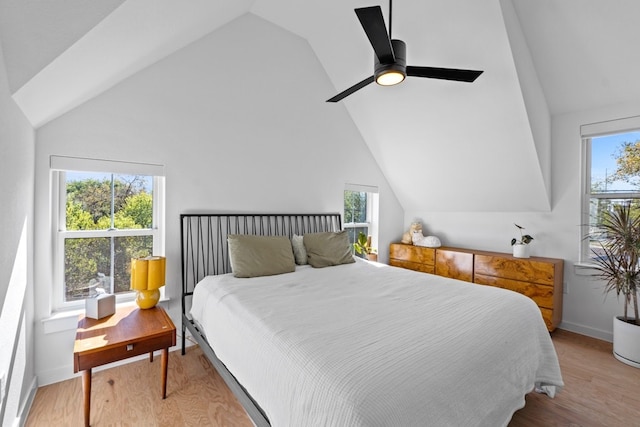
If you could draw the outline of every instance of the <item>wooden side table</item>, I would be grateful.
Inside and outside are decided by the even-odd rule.
[[[166,398],[166,384],[168,364],[168,348],[176,345],[176,329],[167,313],[159,306],[149,309],[142,310],[135,306],[119,307],[114,314],[105,318],[96,320],[80,315],[74,348],[74,374],[82,370],[82,379],[84,399],[84,424],[88,427],[90,423],[91,372],[94,367],[139,355],[149,353],[151,363],[153,360],[153,351],[162,350],[161,360],[162,380],[162,398]]]

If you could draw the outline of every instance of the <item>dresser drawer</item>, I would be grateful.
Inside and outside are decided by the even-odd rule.
[[[74,372],[85,370],[97,366],[135,356],[170,347],[175,345],[175,329],[164,334],[146,338],[126,344],[127,343],[118,343],[117,345],[104,347],[96,350],[89,350],[84,352],[74,354]]]
[[[435,249],[404,244],[391,244],[389,258],[398,260],[409,261],[416,263],[427,264],[433,265],[435,262]]]
[[[515,259],[510,257],[476,254],[474,262],[474,274],[478,274],[488,276],[494,276],[509,279],[536,283],[540,284],[554,286],[555,266],[551,263],[525,259]]]
[[[435,270],[435,266],[432,264],[426,265],[428,264],[422,264],[414,262],[395,259],[390,259],[389,264],[393,266],[400,267],[407,269],[418,271],[426,273],[434,274]]]
[[[538,306],[551,309],[554,307],[554,290],[553,286],[544,285],[501,278],[479,274],[474,274],[474,283],[498,287],[514,291],[527,296],[534,300]]]
[[[474,254],[470,252],[452,249],[440,248],[436,252],[436,263],[435,274],[442,276],[452,278],[469,282],[473,282],[473,264]]]

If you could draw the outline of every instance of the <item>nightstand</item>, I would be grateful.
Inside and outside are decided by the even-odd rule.
[[[164,309],[158,306],[150,309],[140,309],[136,306],[119,307],[114,314],[108,317],[96,320],[80,315],[74,348],[74,374],[82,370],[82,377],[84,405],[84,426],[90,426],[91,374],[92,368],[105,364],[148,353],[152,363],[154,350],[162,350],[161,360],[162,380],[161,387],[163,400],[166,396],[166,384],[168,364],[168,348],[176,345],[176,328]]]

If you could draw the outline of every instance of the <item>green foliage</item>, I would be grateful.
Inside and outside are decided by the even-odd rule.
[[[66,208],[66,214],[67,230],[88,230],[95,229],[95,224],[93,219],[90,213],[82,209],[81,204],[69,199],[68,198]]]
[[[617,168],[614,174],[607,178],[609,182],[620,181],[628,182],[636,186],[640,186],[640,140],[633,142],[623,142],[616,158]]]
[[[147,229],[152,227],[153,210],[152,203],[152,195],[145,191],[143,177],[134,176],[130,179],[116,178],[113,183],[113,225],[111,216],[112,202],[111,180],[86,179],[67,183],[66,230],[109,230],[113,227],[120,230],[129,229]],[[130,258],[135,257],[144,257],[152,254],[153,242],[152,236],[127,236],[118,237],[66,238],[65,243],[65,278],[66,300],[85,298],[92,291],[91,287],[110,281],[110,277],[113,273],[114,293],[129,291],[130,273]]]
[[[130,228],[152,228],[152,204],[153,200],[150,194],[142,192],[138,194],[128,197],[122,210],[123,215],[133,220],[135,227],[133,226]]]
[[[102,273],[108,276],[110,271],[109,264],[109,238],[84,238],[82,239],[65,239],[65,275],[66,299],[69,300],[86,297],[89,293],[90,289],[88,287],[91,280],[98,277],[98,273]]]
[[[67,204],[71,203],[78,203],[83,211],[88,212],[96,224],[101,217],[110,217],[111,213],[111,180],[84,179],[67,183]],[[127,203],[129,197],[144,193],[144,178],[140,176],[133,176],[128,181],[121,174],[113,181],[114,201],[113,207],[115,212],[122,210]],[[69,229],[69,218],[67,218],[67,229]]]
[[[600,244],[600,251],[592,250],[595,256],[593,260],[597,272],[595,276],[604,280],[606,293],[615,291],[618,297],[622,295],[625,301],[624,310],[624,320],[628,319],[628,306],[632,303],[634,310],[633,323],[637,324],[640,319],[638,312],[637,292],[640,285],[640,216],[637,211],[632,209],[630,202],[622,204],[613,205],[613,209],[603,212],[601,223],[597,224],[598,230],[589,236]]]
[[[518,224],[514,224],[518,229],[520,232],[521,237],[520,240],[514,238],[510,241],[512,246],[516,244],[529,244],[534,238],[528,234],[523,234],[524,227],[519,226]]]
[[[362,192],[344,191],[344,223],[362,223],[366,222],[367,204],[367,192]]]
[[[375,249],[371,248],[370,239],[364,233],[360,232],[357,239],[353,244],[354,249],[357,254],[362,255],[367,255],[373,253],[375,253]]]

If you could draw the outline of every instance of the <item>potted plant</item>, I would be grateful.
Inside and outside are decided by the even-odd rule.
[[[372,248],[371,241],[371,236],[366,236],[363,232],[359,232],[358,238],[356,240],[353,244],[354,249],[357,254],[366,256],[367,259],[371,261],[377,261],[377,256],[376,249]]]
[[[632,211],[631,204],[628,202],[620,205],[614,205],[613,209],[603,211],[600,223],[596,225],[598,231],[590,233],[588,237],[597,241],[599,245],[598,251],[592,248],[593,258],[594,276],[603,280],[605,293],[616,291],[616,296],[624,298],[624,316],[614,316],[613,323],[613,350],[615,358],[634,367],[640,367],[640,322],[638,314],[638,303],[637,294],[640,281],[640,212]],[[629,314],[629,305],[633,306],[633,318]]]
[[[534,239],[531,235],[527,234],[523,234],[524,227],[518,225],[514,223],[514,224],[518,229],[520,233],[520,239],[512,238],[511,243],[513,250],[513,256],[519,258],[529,258],[530,254],[528,244]]]

